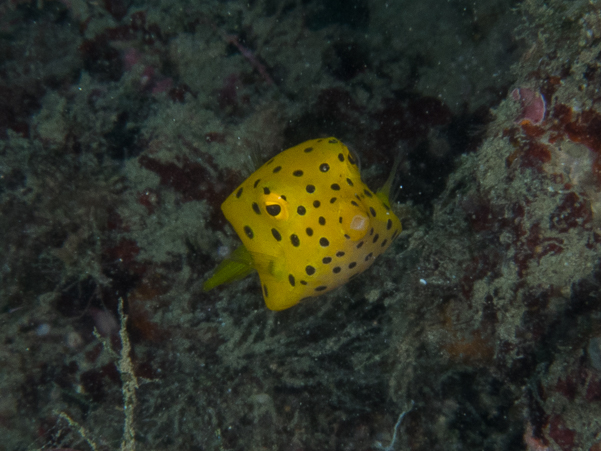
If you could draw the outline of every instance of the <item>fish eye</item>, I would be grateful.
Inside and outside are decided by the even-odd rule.
[[[271,204],[273,205],[268,205],[266,206],[266,210],[268,214],[275,217],[281,213],[281,206],[276,204]]]
[[[264,206],[266,212],[272,217],[278,220],[284,220],[288,219],[288,204],[285,196],[271,192],[266,196],[264,196],[263,206]]]

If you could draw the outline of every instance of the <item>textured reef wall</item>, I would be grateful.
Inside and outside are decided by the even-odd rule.
[[[405,1],[382,3],[361,1],[213,2],[43,1],[11,0],[0,5],[0,420],[0,450],[59,449],[149,449],[248,450],[498,449],[601,450],[601,320],[599,256],[601,201],[601,5],[587,1]],[[399,203],[395,207],[405,226],[400,238],[367,272],[336,291],[281,312],[266,310],[256,277],[205,293],[201,283],[238,242],[218,206],[249,173],[251,154],[264,162],[280,150],[307,139],[335,135],[360,155],[364,180],[374,189],[382,183],[396,154],[401,150]]]
[[[599,301],[599,226],[601,118],[599,104],[600,56],[598,4],[551,2],[542,7],[538,2],[526,2],[522,7],[527,22],[522,31],[529,48],[514,68],[517,78],[509,97],[497,107],[480,150],[463,158],[436,205],[432,230],[411,238],[416,260],[413,274],[406,276],[401,299],[422,299],[407,308],[399,301],[395,303],[397,358],[390,393],[407,403],[410,398],[416,402],[415,413],[406,417],[409,449],[437,448],[443,443],[494,449],[570,450],[599,449],[601,436],[601,380],[599,352],[601,305]]]

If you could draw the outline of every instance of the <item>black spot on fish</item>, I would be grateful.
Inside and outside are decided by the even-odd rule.
[[[394,233],[391,238],[393,240],[398,236],[399,232],[398,228]]]
[[[295,279],[293,275],[291,274],[289,274],[289,282],[294,288],[295,284]]]
[[[373,207],[369,207],[370,212],[374,218],[375,216],[376,218],[376,212],[374,208]]]
[[[264,293],[264,295],[267,299],[268,295],[268,290],[266,285],[263,285]]]
[[[299,206],[297,209],[297,213],[302,216],[306,214],[306,210],[304,206]]]
[[[336,197],[332,197],[330,200],[331,205],[332,204],[335,203],[337,199]]]
[[[305,153],[309,153],[309,152],[313,151],[313,147],[307,147],[309,148],[305,148],[304,151]]]
[[[379,234],[376,234],[373,239],[373,243],[376,243],[377,242],[379,238]]]
[[[363,191],[366,196],[370,198],[374,197],[373,196],[371,192],[366,189],[363,190],[365,191]]]
[[[356,165],[357,162],[355,158],[352,154],[349,153],[347,156],[348,160],[352,165]]]
[[[344,162],[344,155],[341,153],[339,153],[338,156],[338,158],[340,162]]]
[[[314,274],[316,270],[315,269],[313,266],[309,265],[307,266],[306,266],[305,270],[307,274],[308,275],[310,276]]]
[[[315,288],[315,291],[319,292],[323,291],[327,289],[327,286],[322,286],[324,285],[320,286],[319,286]]]
[[[278,166],[273,169],[273,173],[277,173],[283,168],[280,166]]]
[[[247,236],[251,239],[254,238],[254,234],[252,230],[249,226],[244,226],[244,231]]]
[[[319,220],[319,224],[323,226],[326,224],[326,221],[324,217],[322,216],[320,216],[318,222]]]
[[[320,205],[320,201],[316,200],[313,203],[314,208],[316,208],[320,207],[321,203]]]
[[[236,198],[240,198],[240,196],[241,196],[243,192],[243,188],[239,188],[239,189],[236,194]]]
[[[281,235],[277,229],[273,228],[271,230],[273,236],[277,241],[281,241],[282,238]]]
[[[355,262],[351,262],[348,267],[350,268],[348,269],[351,269],[355,267],[357,263]]]
[[[358,203],[353,200],[352,202],[351,200],[351,204],[357,207],[359,207]]]
[[[346,181],[348,185],[352,187],[353,186],[354,186],[353,182],[348,178],[347,177]]]
[[[363,246],[364,242],[365,241],[361,241],[356,247],[358,249],[359,249]]]
[[[345,252],[341,251],[338,251],[336,254],[337,257],[341,257],[345,255]]]
[[[330,139],[328,142],[328,143],[333,144],[338,143],[338,140],[334,139]]]
[[[321,237],[319,242],[322,247],[326,247],[330,244],[327,238],[323,237]]]
[[[270,189],[266,187],[263,188],[264,195],[269,195],[270,193]]]
[[[261,212],[259,206],[256,202],[253,202],[252,207],[255,213],[259,215],[261,214]]]
[[[390,219],[388,219],[387,224],[387,230],[390,230],[392,226],[392,220]]]
[[[330,167],[327,163],[324,163],[319,166],[320,171],[325,173],[325,172],[329,171]]]
[[[296,234],[292,234],[290,237],[291,242],[293,246],[298,247],[300,244],[300,242],[299,238]]]
[[[381,247],[384,247],[387,243],[388,240],[386,239],[385,238],[381,244]]]
[[[297,170],[293,172],[293,174],[295,177],[299,177],[303,176],[303,171],[301,170]]]
[[[311,194],[315,192],[315,186],[310,184],[306,186],[306,191]]]
[[[257,179],[254,183],[253,187],[256,188],[260,182],[261,180],[262,179]]]
[[[340,267],[335,267],[334,269],[333,267],[333,272],[337,274],[338,273],[342,270],[341,269]]]
[[[366,262],[370,260],[372,258],[373,254],[373,253],[370,252],[365,258],[365,260]]]
[[[341,190],[340,189],[340,186],[337,184],[335,183],[331,185],[331,189],[337,191]]]
[[[306,233],[308,236],[312,236],[313,234],[313,229],[311,228],[306,228]]]
[[[322,260],[323,263],[325,264],[329,264],[332,260],[332,258],[330,257],[324,257]]]
[[[303,285],[307,285],[307,282],[303,280],[300,280],[300,283]]]

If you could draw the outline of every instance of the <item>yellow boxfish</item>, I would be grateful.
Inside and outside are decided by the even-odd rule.
[[[321,295],[342,285],[371,266],[375,258],[384,252],[401,231],[401,223],[390,207],[389,197],[396,164],[384,186],[375,194],[361,180],[356,157],[335,137],[307,141],[281,152],[258,169],[231,194],[221,206],[223,213],[241,239],[243,244],[218,266],[215,274],[203,284],[205,290],[244,277],[254,270],[258,272],[266,305],[270,310],[282,310],[293,306],[304,298]]]

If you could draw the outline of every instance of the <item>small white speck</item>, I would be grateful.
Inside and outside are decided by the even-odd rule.
[[[427,285],[427,281],[424,279],[420,279],[419,282],[423,285]]]

